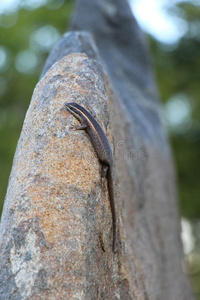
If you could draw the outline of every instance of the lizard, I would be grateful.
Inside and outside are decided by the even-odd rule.
[[[89,136],[95,151],[99,160],[102,165],[102,177],[107,179],[108,190],[111,210],[112,218],[112,230],[113,236],[112,249],[115,253],[116,233],[116,216],[115,199],[114,192],[113,169],[113,155],[111,147],[107,137],[99,123],[95,119],[85,108],[74,102],[69,103],[65,103],[66,108],[68,112],[72,114],[76,119],[78,119],[81,124],[82,125],[76,128],[78,130],[85,130]]]

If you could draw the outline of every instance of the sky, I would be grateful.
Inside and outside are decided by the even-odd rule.
[[[184,35],[187,30],[187,25],[181,15],[181,11],[174,5],[182,0],[128,0],[132,10],[138,22],[142,29],[153,36],[159,41],[165,44],[172,45],[178,42],[180,38]],[[165,108],[166,123],[178,130],[184,130],[190,123],[190,117],[192,109],[188,100],[184,95],[179,94],[170,99],[169,100]],[[9,14],[15,12],[22,7],[29,10],[34,9],[46,4],[48,0],[0,0],[0,15],[4,13]],[[49,25],[47,25],[32,34],[31,39],[33,46],[37,44],[37,45],[46,49],[51,49],[52,46],[59,37],[56,29]],[[27,73],[36,67],[38,63],[37,58],[33,51],[28,50],[20,52],[17,56],[15,64],[18,71],[22,73]],[[192,249],[194,242],[192,239],[190,224],[186,220],[182,220],[183,232],[186,233],[183,237],[184,246],[185,254]],[[0,45],[0,68],[4,68],[7,59],[5,49]],[[200,6],[200,0],[184,0],[187,1]],[[0,86],[5,87],[5,83],[3,77],[1,77]],[[65,0],[56,0],[56,3],[62,5]],[[11,25],[12,27],[15,23],[14,19]],[[4,92],[1,87],[0,94]]]
[[[175,6],[178,2],[184,1],[182,0],[128,0],[132,10],[142,29],[153,36],[162,43],[168,45],[175,45],[187,30],[187,24],[181,16],[182,11]],[[186,99],[180,95],[176,95],[168,104],[166,108],[166,122],[177,128],[182,128],[183,123],[187,125],[189,124],[191,110]],[[14,23],[13,14],[15,12],[22,7],[29,10],[38,8],[43,5],[47,4],[48,0],[0,0],[0,14],[4,13],[8,14],[12,13],[11,22],[8,26],[13,26],[17,21],[17,17]],[[50,50],[59,37],[57,30],[48,24],[39,29],[31,35],[32,49],[35,45],[45,48],[42,50]],[[16,58],[15,64],[18,71],[24,73],[30,72],[36,68],[39,62],[33,51],[27,50],[19,53]],[[0,46],[0,68],[3,69],[4,65],[8,65],[7,60],[8,60],[7,53],[4,48]],[[184,0],[186,1],[191,2],[197,5],[200,5],[200,0]],[[56,0],[56,3],[62,5],[65,0]],[[177,118],[177,111],[178,113],[179,118]]]
[[[184,13],[174,5],[184,0],[129,0],[128,0],[132,10],[138,22],[142,29],[153,36],[159,41],[167,45],[175,45],[185,33],[187,30],[187,24],[181,16]],[[188,126],[190,118],[191,110],[187,100],[183,95],[176,95],[169,101],[165,110],[166,118],[166,123],[177,129],[183,128],[183,124]],[[15,12],[22,7],[29,10],[38,8],[43,5],[47,4],[48,0],[0,0],[0,14],[4,13],[9,14]],[[43,50],[50,49],[59,37],[58,33],[54,27],[48,25],[41,28],[32,34],[31,39],[33,45],[47,47]],[[33,51],[28,50],[20,52],[17,56],[15,64],[18,71],[22,73],[25,73],[33,71],[38,64],[38,60]],[[8,57],[6,57],[6,52],[4,48],[0,46],[0,68],[2,69],[6,64]],[[200,5],[200,0],[185,0],[194,4]],[[56,3],[64,4],[64,0],[56,0]],[[15,22],[9,26],[13,26]],[[13,19],[13,13],[12,15],[12,21]]]
[[[176,15],[169,11],[170,9],[174,8],[174,4],[181,1],[177,0],[173,0],[169,1],[165,0],[130,0],[130,5],[135,16],[143,30],[149,33],[155,37],[160,41],[167,44],[172,44],[177,42],[185,33],[187,29],[187,26],[183,19],[177,16],[178,13],[182,13],[176,9]],[[166,8],[169,9],[167,12]]]
[[[182,18],[177,16],[179,12],[176,8],[176,14],[171,13],[165,9],[174,9],[174,4],[182,1],[180,0],[128,0],[135,16],[143,30],[144,30],[152,35],[157,39],[162,42],[167,44],[171,44],[175,43],[183,36],[187,29],[187,25]],[[28,9],[34,9],[44,4],[48,1],[46,0],[0,0],[0,14],[5,13],[13,12],[20,8],[20,6],[26,7]],[[200,5],[200,0],[186,0],[189,2],[195,3],[196,5]],[[64,0],[56,0],[59,2],[64,2]]]

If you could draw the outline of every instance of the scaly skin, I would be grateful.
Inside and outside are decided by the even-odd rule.
[[[116,217],[115,200],[114,196],[113,173],[113,156],[111,147],[109,142],[104,132],[99,124],[89,112],[85,108],[74,102],[72,103],[65,103],[66,107],[69,112],[81,122],[81,126],[75,129],[80,130],[86,130],[90,138],[94,148],[101,163],[103,168],[103,177],[107,178],[110,203],[111,211],[112,215],[113,231],[113,239],[112,248],[115,253],[116,233]]]

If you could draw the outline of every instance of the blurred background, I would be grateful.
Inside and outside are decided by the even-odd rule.
[[[147,36],[152,55],[161,100],[163,104],[164,119],[168,129],[177,169],[179,200],[182,230],[182,237],[185,255],[182,265],[183,271],[190,276],[193,287],[200,300],[200,185],[199,181],[200,175],[200,52],[200,0],[129,0],[131,7],[138,22]],[[3,206],[5,196],[14,153],[23,123],[24,118],[35,86],[48,54],[56,42],[66,30],[72,11],[74,1],[66,0],[0,0],[0,7],[0,213]]]

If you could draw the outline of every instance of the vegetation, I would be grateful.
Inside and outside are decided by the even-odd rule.
[[[14,10],[9,10],[0,16],[0,74],[0,183],[0,211],[2,209],[15,150],[25,116],[25,114],[28,108],[33,91],[45,62],[47,56],[52,47],[59,38],[66,30],[66,26],[69,22],[72,6],[72,1],[54,1],[40,1],[47,4],[39,6],[39,2],[37,8],[33,6],[34,1],[29,2],[33,4],[28,5],[28,1],[21,1],[20,7],[18,7]]]
[[[166,123],[168,128],[177,171],[177,176],[180,210],[182,217],[186,218],[191,227],[191,236],[188,235],[186,243],[190,245],[183,262],[183,270],[191,276],[192,285],[200,300],[200,199],[200,186],[199,182],[200,166],[200,157],[199,153],[200,145],[200,97],[199,99],[200,90],[200,6],[196,6],[190,2],[185,1],[178,4],[171,13],[178,14],[181,19],[185,22],[187,30],[182,38],[175,44],[168,46],[160,43],[151,37],[149,37],[152,50],[158,85],[163,103]]]
[[[152,50],[157,80],[164,109],[164,113],[170,136],[177,169],[178,183],[181,215],[189,220],[192,227],[195,244],[192,250],[185,260],[188,267],[188,272],[192,275],[193,285],[200,299],[200,252],[200,226],[199,175],[200,157],[199,153],[200,145],[200,101],[199,97],[200,89],[200,7],[187,1],[179,2],[170,13],[178,15],[184,23],[186,29],[182,38],[176,43],[170,46],[161,43],[154,38],[149,36],[150,46]],[[49,51],[62,34],[66,31],[66,26],[69,22],[72,8],[72,1],[56,0],[28,1],[24,0],[14,6],[0,15],[0,133],[0,211],[2,208],[13,157],[27,108],[33,91]]]

